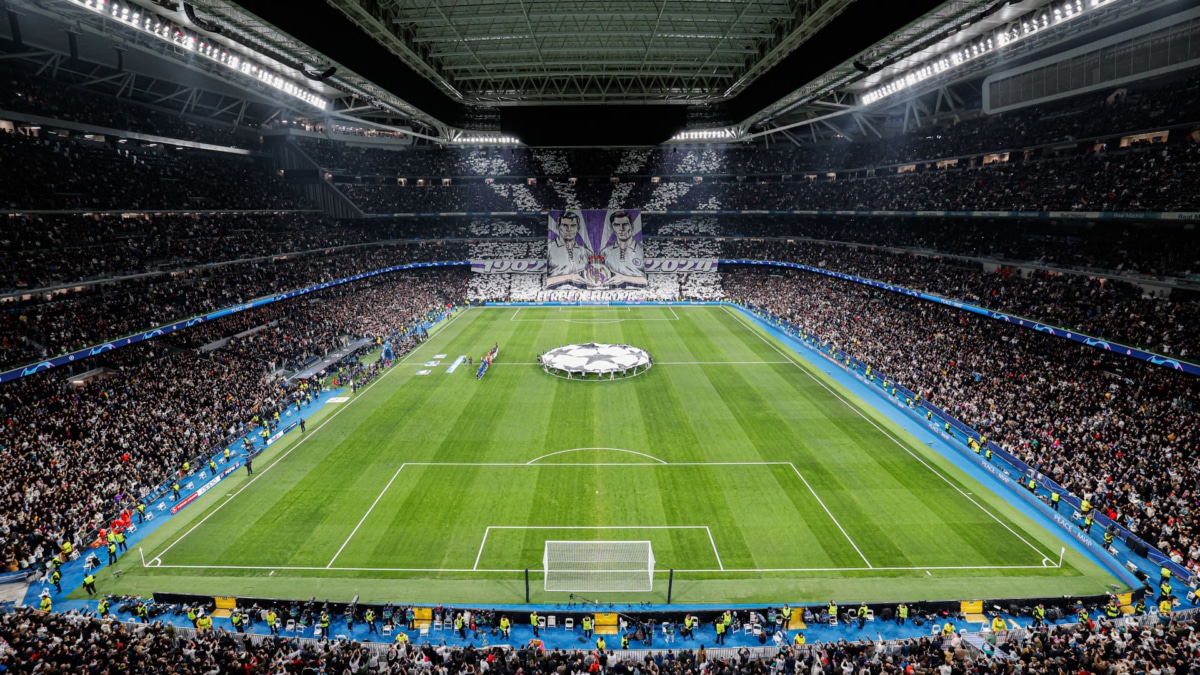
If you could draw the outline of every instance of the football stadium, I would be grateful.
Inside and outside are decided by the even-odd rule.
[[[478,675],[895,675],[1184,673],[1200,670],[1200,525],[1200,232],[1200,3],[1195,0],[292,0],[0,0],[0,468],[6,488],[0,515],[0,671],[22,673]]]

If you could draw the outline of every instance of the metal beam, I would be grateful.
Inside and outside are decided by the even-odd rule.
[[[411,38],[412,43],[439,43],[455,40],[466,42],[485,42],[489,43],[519,40],[533,40],[551,38],[560,38],[586,41],[591,41],[592,37],[582,35],[577,31],[549,31],[537,30],[530,24],[528,33],[485,33],[467,34],[460,37],[447,34],[429,34]],[[771,33],[736,33],[720,34],[687,32],[686,30],[661,32],[656,29],[652,32],[641,30],[606,30],[594,36],[597,42],[606,41],[611,38],[660,38],[686,40],[690,41],[739,39],[754,40],[771,38]],[[455,31],[455,26],[451,25],[451,32]]]
[[[507,62],[502,61],[489,63],[490,69],[494,72],[503,68],[529,68],[538,67],[540,63],[533,61],[517,61]],[[655,58],[653,62],[655,66],[666,67],[680,67],[693,68],[697,65],[697,61],[664,60]],[[597,61],[593,59],[581,60],[570,60],[556,59],[555,65],[561,67],[577,67],[597,65]],[[603,65],[607,67],[626,67],[639,68],[643,65],[641,60],[621,60],[604,60]],[[441,69],[449,71],[455,71],[474,70],[476,66],[469,64],[444,64]],[[709,68],[739,68],[743,66],[742,61],[733,62],[723,61],[710,64]]]
[[[748,140],[791,129],[803,126],[814,126],[816,123],[831,119],[855,112],[861,112],[865,107],[859,106],[854,108],[840,110],[819,116],[814,116],[804,120],[746,135],[741,138],[741,140]],[[813,136],[815,141],[815,130]]]
[[[633,55],[640,55],[642,47],[614,46],[597,47],[593,46],[562,46],[542,49],[543,53],[566,54],[597,55],[612,53],[625,53]],[[675,56],[686,54],[706,55],[712,52],[719,54],[732,54],[751,55],[757,53],[753,48],[719,47],[715,49],[680,46],[670,48],[670,53]],[[490,57],[527,55],[533,55],[537,52],[531,48],[517,48],[489,50],[486,54]],[[458,56],[470,56],[469,52],[465,53],[460,50],[445,50],[431,52],[429,57],[437,59]],[[443,45],[449,48],[453,45]]]
[[[668,21],[679,21],[701,23],[712,23],[724,25],[737,19],[737,12],[716,12],[705,9],[690,13],[667,12],[663,13],[652,9],[642,10],[625,10],[591,9],[584,7],[560,11],[547,11],[529,12],[530,20],[561,19],[575,19],[589,17],[605,19],[617,18],[649,21],[660,16]],[[511,19],[512,15],[507,12],[464,12],[447,14],[448,18],[458,25],[489,22]],[[436,16],[419,16],[405,15],[392,18],[393,23],[405,25],[442,24],[445,20]],[[761,11],[746,15],[747,21],[766,22],[792,19],[793,15],[786,12],[775,12]]]
[[[531,78],[544,78],[548,79],[578,77],[600,77],[620,79],[634,79],[648,77],[667,77],[681,79],[686,78],[693,81],[710,81],[727,80],[736,76],[732,73],[708,73],[701,75],[688,72],[671,70],[637,71],[609,70],[585,70],[563,71],[526,71],[480,74],[467,74],[456,77],[457,82],[483,81],[500,81]],[[602,62],[597,66],[604,66]]]
[[[176,90],[175,92],[162,96],[150,102],[154,104],[158,104],[177,98],[182,95],[190,95],[195,91],[195,87],[185,87]]]

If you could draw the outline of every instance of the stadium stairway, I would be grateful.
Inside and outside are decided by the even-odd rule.
[[[171,509],[176,503],[168,494],[147,505],[147,515],[153,516],[140,525],[136,513],[131,518],[137,530],[127,533],[126,543],[127,551],[119,552],[117,562],[109,566],[107,552],[103,546],[94,549],[86,546],[78,549],[79,557],[66,563],[60,568],[62,593],[56,593],[48,578],[50,570],[29,584],[24,596],[23,605],[38,607],[42,593],[49,592],[55,611],[65,611],[73,608],[82,609],[89,605],[94,612],[97,602],[78,604],[83,601],[64,600],[68,594],[80,587],[87,573],[85,563],[89,554],[94,552],[102,563],[96,569],[96,587],[100,596],[107,595],[104,582],[128,569],[142,564],[137,546],[147,536],[172,517]],[[228,464],[223,461],[223,447],[211,455],[218,465],[217,483],[236,475],[243,466],[247,454],[240,439],[229,445],[232,455]],[[184,502],[211,479],[203,466],[181,482],[180,502]],[[345,389],[331,389],[323,392],[310,404],[302,408],[300,414],[307,418],[320,410],[334,398],[344,395]],[[285,415],[281,415],[281,424],[289,433],[295,431],[295,427],[288,429],[291,424],[299,421],[294,408],[290,408]],[[264,449],[262,438],[254,437],[253,456],[257,459]],[[269,465],[265,462],[259,466],[259,471]],[[182,513],[190,503],[177,512]],[[270,461],[275,457],[268,456],[266,460]]]

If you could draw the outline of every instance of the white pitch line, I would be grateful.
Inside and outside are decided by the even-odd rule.
[[[229,496],[208,514],[167,547],[158,553],[156,557],[160,558],[226,505],[232,502],[234,497],[238,496],[271,469],[319,431],[353,403],[360,399],[362,394],[380,382],[390,374],[398,369],[393,368],[365,387],[351,401],[337,409],[332,415],[314,429],[314,433],[304,436],[273,462],[257,474],[241,488],[236,492]],[[438,329],[439,333],[460,317],[469,312],[469,307],[453,317]],[[427,339],[397,363],[398,365],[412,356],[431,341]]]
[[[710,569],[676,569],[676,573],[731,574],[772,573],[837,572],[874,572],[893,571],[908,572],[966,570],[1007,570],[1030,569],[1036,570],[1055,569],[1061,566],[1021,565],[992,565],[990,566],[941,566],[885,567],[867,568],[857,567],[795,568],[732,568]],[[166,569],[213,569],[236,570],[340,572],[341,571],[439,573],[477,573],[481,574],[494,573],[522,573],[525,569],[424,568],[341,567],[330,568],[311,566],[245,566],[223,565],[173,565],[164,564],[157,566]]]
[[[594,450],[609,451],[614,451],[636,455],[653,460],[661,464],[668,464],[668,462],[645,453],[619,448],[603,447],[586,447],[582,448],[575,448],[557,451],[538,457],[525,463],[531,465],[543,459],[557,455],[567,453]]]
[[[655,362],[654,366],[675,365],[780,365],[791,364],[787,361],[757,361],[735,362],[700,362]],[[537,362],[493,362],[492,366],[541,365]],[[423,364],[418,363],[408,364],[418,366],[424,367]]]
[[[663,529],[708,529],[708,526],[694,525],[655,525],[627,526],[593,525],[589,526],[571,525],[560,526],[550,525],[514,525],[512,526],[489,526],[489,529],[511,529],[515,530],[538,529],[556,530],[567,529],[601,530],[616,529],[650,529],[654,530]]]
[[[487,527],[478,552],[475,561],[474,565],[472,569],[477,569],[489,534],[492,526]]]
[[[367,511],[335,554],[326,568],[332,567],[333,563],[348,544],[357,532],[398,476],[401,471],[405,468],[406,464],[401,464]]]
[[[873,569],[872,565],[840,523],[833,515],[830,510],[794,464],[789,462],[789,464],[796,474],[802,481],[838,528],[867,565],[868,567]]]
[[[531,525],[527,526],[517,525],[510,526],[487,526],[474,565],[473,570],[477,569],[488,537],[491,529],[504,530],[662,530],[685,529],[702,529],[706,532],[714,551],[714,555],[722,572],[724,568],[709,526],[691,525],[653,525],[631,526],[595,526],[573,525],[559,526],[545,525],[541,526]]]
[[[331,568],[312,566],[244,566],[222,565],[161,565],[162,568],[179,569],[215,569],[238,570],[302,571],[333,572],[344,571],[438,573],[522,573],[524,569],[481,569],[477,570],[469,568],[388,568],[366,567],[335,567]]]
[[[1049,569],[1057,569],[1059,566],[1027,565],[1006,565],[972,566],[931,566],[899,567],[876,567],[872,568],[852,567],[804,568],[723,568],[718,570],[708,569],[676,569],[676,573],[704,573],[711,574],[720,572],[731,573],[783,573],[806,572],[860,572],[905,571],[918,572],[922,571],[975,570],[1005,570],[1028,569],[1042,570]]]
[[[632,466],[650,466],[655,467],[668,466],[672,467],[680,466],[789,466],[792,462],[784,461],[762,461],[758,462],[663,462],[659,464],[646,462],[638,463],[588,463],[584,462],[570,463],[557,463],[533,465],[527,462],[406,462],[410,466],[493,467],[518,467],[533,468],[556,467],[609,466],[619,467]]]
[[[709,361],[701,362],[698,361],[694,362],[655,362],[654,366],[665,365],[767,365],[788,364],[788,361],[749,361],[727,362],[713,362]]]
[[[719,568],[723,571],[725,570],[718,551],[713,537],[710,529],[707,525],[704,528],[707,533],[709,539],[713,549]]]
[[[725,311],[733,316],[735,320],[750,332],[771,347],[801,371],[812,379],[840,401],[900,447],[934,474],[940,478],[985,513],[1041,556],[1048,557],[1047,555],[1014,530],[941,473],[916,454],[903,443],[848,401],[777,347],[752,327],[744,322],[739,315],[731,311],[726,307],[722,307]]]

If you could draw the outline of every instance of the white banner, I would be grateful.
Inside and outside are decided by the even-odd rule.
[[[515,260],[511,259],[500,259],[498,260],[470,260],[471,266],[473,272],[485,274],[545,274],[547,270],[547,261],[543,259]]]
[[[646,260],[645,269],[646,273],[712,273],[717,271],[718,259],[686,259],[664,258]]]

